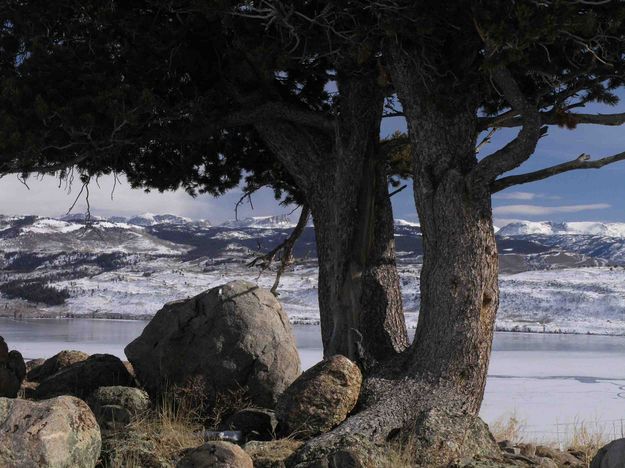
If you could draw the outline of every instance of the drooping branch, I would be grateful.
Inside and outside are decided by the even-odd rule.
[[[491,192],[495,193],[515,185],[519,185],[544,179],[555,175],[574,170],[583,169],[596,169],[617,162],[625,160],[625,152],[622,152],[609,157],[605,157],[597,160],[590,160],[590,156],[586,154],[581,155],[572,161],[546,168],[541,170],[519,175],[504,177],[494,181],[491,187]]]
[[[536,106],[527,100],[510,71],[504,67],[500,67],[492,71],[492,79],[514,111],[519,114],[522,121],[522,127],[516,138],[499,150],[481,160],[473,170],[471,179],[478,186],[482,186],[484,181],[489,183],[498,176],[517,167],[529,158],[535,150],[538,141],[545,131],[541,127],[541,116]]]
[[[610,126],[619,126],[625,124],[625,113],[605,114],[572,113],[568,112],[562,113],[549,111],[540,113],[542,125],[567,125],[572,124],[576,125],[587,124]],[[513,113],[512,115],[482,118],[479,121],[480,129],[495,128],[509,128],[518,127],[523,124],[521,118]]]
[[[277,296],[277,289],[282,275],[286,269],[293,261],[293,250],[297,240],[301,237],[310,216],[310,209],[307,205],[303,205],[298,221],[295,227],[288,237],[281,243],[269,252],[255,258],[247,264],[248,268],[258,265],[260,268],[260,274],[270,268],[277,255],[280,253],[280,262],[273,285],[271,289],[272,293]]]

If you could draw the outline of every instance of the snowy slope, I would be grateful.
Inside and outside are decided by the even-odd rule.
[[[622,238],[625,238],[625,223],[578,222],[557,223],[546,221],[539,222],[525,221],[521,221],[508,224],[498,231],[498,235],[502,236],[539,235],[587,235]]]

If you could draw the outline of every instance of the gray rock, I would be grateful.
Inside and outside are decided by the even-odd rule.
[[[0,397],[16,398],[26,375],[26,368],[24,360],[19,352],[14,350],[9,352],[7,344],[1,336],[0,339]]]
[[[253,468],[253,463],[251,458],[243,449],[236,445],[226,442],[209,442],[199,447],[185,451],[183,456],[176,466],[178,468]]]
[[[65,350],[58,353],[52,357],[46,360],[38,366],[31,364],[31,368],[28,372],[27,377],[28,380],[34,382],[39,382],[53,375],[59,371],[73,365],[78,362],[81,362],[89,358],[88,354],[80,351],[70,350]]]
[[[308,438],[328,431],[344,421],[357,403],[362,382],[362,375],[358,366],[344,356],[336,355],[321,362],[306,371],[280,396],[276,409],[276,415],[280,424],[280,430],[283,435],[299,438]]]
[[[224,422],[224,429],[237,430],[243,432],[246,440],[268,441],[274,439],[276,434],[276,430],[278,422],[274,412],[266,409],[252,408],[248,408],[238,411]]]
[[[625,438],[621,438],[613,441],[601,448],[594,457],[589,468],[621,468],[625,467]]]
[[[448,411],[444,409],[434,408],[421,414],[416,421],[414,430],[415,450],[417,462],[424,466],[445,466],[458,460],[478,458],[489,459],[501,459],[501,452],[487,426],[479,417],[467,414]]]
[[[535,453],[537,457],[546,458],[553,460],[558,466],[583,467],[586,465],[581,461],[569,453],[562,451],[546,446],[541,445],[537,445]]]
[[[253,460],[254,468],[286,468],[287,464],[287,459],[301,446],[302,442],[291,439],[281,439],[269,441],[250,441],[245,444],[244,449]]]
[[[63,369],[43,380],[34,392],[35,399],[43,399],[61,395],[71,395],[85,399],[98,388],[110,386],[133,386],[134,380],[118,357],[105,354],[96,354],[83,361],[77,362]]]
[[[150,400],[148,394],[144,391],[138,388],[119,386],[111,386],[107,387],[101,387],[94,391],[86,401],[94,413],[98,422],[103,429],[117,429],[128,424],[134,416],[144,413],[150,406]]]
[[[252,283],[243,281],[234,281],[225,285],[214,288],[190,299],[167,304],[159,311],[146,327],[141,336],[127,346],[125,352],[136,373],[139,381],[152,397],[160,395],[166,386],[183,386],[193,379],[201,378],[205,381],[208,404],[215,400],[216,395],[243,388],[253,404],[261,407],[272,408],[277,398],[300,373],[300,361],[291,327],[287,317],[280,304],[272,294]]]
[[[40,402],[33,402],[25,400],[0,398],[0,466],[15,468],[93,468],[96,464],[100,453],[101,443],[100,431],[94,416],[85,402],[73,397],[66,396]]]

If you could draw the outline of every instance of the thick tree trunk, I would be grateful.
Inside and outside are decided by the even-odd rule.
[[[385,360],[404,350],[408,344],[402,305],[399,277],[396,268],[392,211],[388,193],[385,167],[383,163],[370,159],[365,162],[360,178],[347,177],[332,188],[328,186],[328,194],[332,199],[311,200],[316,232],[319,263],[319,297],[324,355],[342,354],[368,367],[379,361]]]
[[[260,122],[255,125],[261,136],[290,173],[304,194],[311,209],[315,227],[319,265],[319,303],[324,355],[343,354],[368,368],[403,351],[408,345],[398,274],[396,269],[392,211],[388,191],[386,165],[379,155],[379,128],[384,97],[373,74],[354,77],[341,77],[338,81],[341,97],[341,105],[334,135],[306,132],[286,122]]]
[[[496,448],[487,430],[475,430],[482,423],[476,418],[482,401],[492,343],[495,316],[498,305],[498,258],[492,222],[490,195],[487,189],[471,186],[470,174],[477,164],[475,149],[477,134],[477,99],[473,99],[469,89],[462,89],[456,97],[450,86],[438,94],[422,87],[412,60],[394,56],[393,80],[402,103],[408,124],[413,156],[414,195],[423,235],[424,261],[421,272],[421,305],[417,330],[413,344],[403,355],[372,373],[366,381],[357,413],[333,431],[307,443],[299,453],[299,460],[306,461],[325,456],[353,441],[352,434],[359,434],[361,442],[383,443],[401,433],[417,431],[415,439],[420,446],[419,461],[427,466],[438,466],[461,456],[473,456],[479,449],[492,453]],[[453,442],[440,445],[430,430],[432,421],[448,421],[445,432],[459,424],[466,428],[457,433]]]

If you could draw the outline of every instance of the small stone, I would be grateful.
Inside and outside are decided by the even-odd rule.
[[[80,351],[72,350],[65,350],[58,353],[50,358],[45,360],[39,365],[31,364],[27,376],[27,380],[35,382],[39,382],[76,363],[81,362],[89,358],[88,354]]]
[[[274,439],[276,434],[276,428],[278,423],[274,412],[267,409],[251,408],[247,408],[237,412],[224,423],[224,429],[243,431],[246,440],[251,440],[268,441]]]
[[[253,460],[254,468],[285,468],[287,459],[302,445],[302,442],[291,439],[279,439],[271,441],[251,441],[245,444],[244,449]]]
[[[176,466],[178,468],[254,468],[252,460],[248,454],[243,449],[236,445],[226,442],[209,442],[197,448],[186,450]]]
[[[0,397],[16,398],[20,390],[21,386],[26,374],[26,366],[22,355],[17,351],[13,350],[9,352],[7,344],[1,336],[0,339]]]
[[[534,444],[528,443],[524,443],[518,445],[521,451],[520,453],[525,456],[530,458],[536,456],[536,447]]]
[[[38,400],[60,395],[73,395],[79,398],[85,399],[93,392],[100,387],[113,386],[133,386],[134,380],[118,357],[105,354],[96,354],[83,361],[77,362],[59,371],[43,380],[35,391],[35,396]]]

